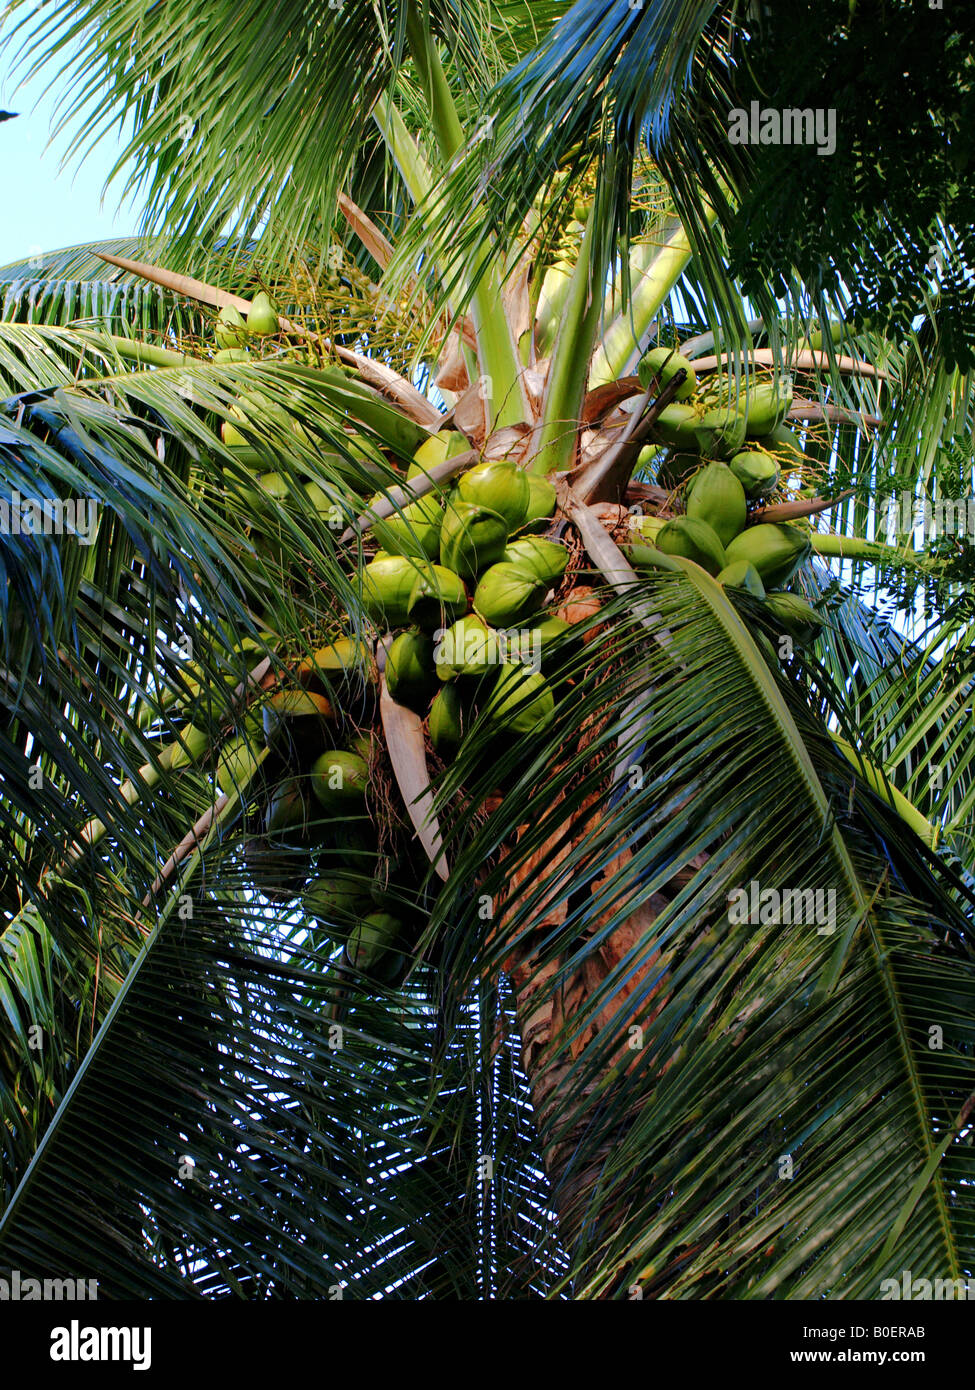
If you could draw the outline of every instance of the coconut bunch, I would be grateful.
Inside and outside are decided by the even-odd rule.
[[[266,677],[265,688],[255,688],[236,732],[216,747],[213,779],[220,794],[240,800],[247,836],[242,849],[248,879],[263,896],[279,904],[300,903],[312,932],[341,947],[343,964],[362,982],[388,986],[401,982],[426,919],[413,856],[395,857],[380,828],[388,818],[389,798],[373,745],[371,728],[376,719],[378,674],[367,643],[337,631],[325,643],[286,672]],[[214,743],[203,710],[213,708],[213,689],[204,672],[188,662],[181,710],[171,711],[181,726],[182,753],[171,764],[175,768],[202,760]],[[253,664],[265,646],[249,637],[236,645],[235,660],[226,664],[227,696],[239,680],[241,663]]]
[[[547,529],[555,511],[556,491],[548,480],[528,473],[509,459],[473,464],[451,486],[436,487],[372,529],[382,548],[363,569],[363,602],[371,620],[388,636],[384,675],[390,696],[426,718],[432,746],[447,761],[455,756],[473,719],[481,714],[495,733],[511,735],[539,732],[551,722],[556,698],[543,669],[572,626],[550,610],[554,591],[559,588],[569,557],[566,547],[539,534]],[[416,452],[407,474],[407,484],[471,446],[463,434],[445,429],[424,442]]]
[[[655,380],[659,390],[682,368],[687,374],[673,401],[663,409],[654,425],[653,436],[656,446],[668,450],[657,472],[661,483],[674,489],[709,461],[724,461],[742,483],[750,500],[766,497],[777,488],[781,469],[803,458],[799,440],[784,424],[793,400],[791,378],[754,380],[734,397],[729,390],[700,385],[691,361],[671,348],[656,347],[645,355],[638,366],[638,378],[645,388]]]
[[[220,309],[214,329],[214,338],[216,345],[214,360],[218,362],[245,361],[249,359],[251,340],[265,338],[279,333],[278,312],[264,291],[256,294],[251,301],[245,317],[235,306],[227,304]]]
[[[808,528],[790,524],[752,521],[752,509],[765,503],[778,485],[782,464],[801,454],[796,437],[783,425],[793,400],[790,380],[760,382],[734,400],[702,397],[691,362],[668,348],[656,348],[640,362],[640,380],[647,386],[655,377],[661,387],[682,368],[688,374],[673,403],[665,408],[656,422],[658,438],[670,449],[664,467],[668,483],[677,476],[676,493],[684,513],[670,520],[654,517],[637,518],[634,530],[659,551],[693,560],[725,586],[744,590],[764,602],[785,633],[800,644],[811,642],[824,621],[819,613],[801,598],[784,588],[811,551]],[[639,549],[630,556],[639,565]]]

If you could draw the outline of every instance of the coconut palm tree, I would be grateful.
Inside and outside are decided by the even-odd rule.
[[[638,141],[610,140],[595,118],[566,163],[526,162],[523,210],[513,230],[491,207],[492,172],[515,140],[541,146],[546,112],[538,99],[496,132],[511,74],[526,70],[565,4],[231,7],[95,2],[62,8],[30,50],[73,53],[92,133],[121,112],[146,197],[142,238],[64,251],[2,271],[3,665],[0,1105],[4,1182],[0,1262],[27,1272],[95,1277],[110,1296],[875,1298],[884,1277],[962,1278],[972,1270],[972,688],[964,536],[919,549],[900,511],[886,534],[876,504],[891,492],[961,500],[971,491],[971,381],[942,363],[923,329],[897,342],[825,324],[831,301],[796,273],[756,305],[730,275],[719,231],[678,221],[673,189]],[[802,617],[686,544],[684,511],[727,524],[700,471],[762,394],[775,404],[763,434],[778,484],[729,527],[757,560],[754,526],[790,525],[795,554],[764,577],[817,604]],[[464,609],[474,599],[541,644],[541,676],[528,687],[514,662],[457,678],[430,634]],[[710,8],[656,6],[663,48],[705,34]],[[423,591],[429,529],[468,582],[454,609],[442,573]],[[663,413],[694,385],[702,406],[683,448],[666,444]],[[415,568],[406,591],[375,579],[376,537]],[[524,608],[483,583],[487,558],[513,566]],[[560,553],[553,572],[525,579],[525,548],[543,535]]]

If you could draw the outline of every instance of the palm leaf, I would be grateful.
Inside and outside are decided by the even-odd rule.
[[[884,1272],[921,1265],[960,1277],[970,1258],[968,1201],[958,1183],[968,1158],[957,1127],[971,1088],[966,1011],[950,1002],[972,975],[971,898],[838,759],[796,681],[772,671],[732,611],[709,599],[711,581],[664,575],[647,584],[647,602],[678,641],[686,675],[620,611],[605,640],[589,645],[582,682],[562,702],[546,737],[491,758],[491,772],[468,785],[473,800],[502,783],[501,806],[467,844],[445,842],[457,875],[479,882],[474,905],[448,893],[437,911],[458,926],[450,987],[461,991],[470,973],[505,969],[513,975],[523,1015],[533,1018],[532,1062],[543,1151],[562,1176],[554,1192],[577,1294],[626,1296],[632,1284],[666,1297],[874,1297]],[[735,924],[727,895],[754,879],[763,887],[798,887],[836,892],[833,931],[774,920]],[[884,1239],[922,1169],[926,1185],[894,1247],[879,1260]],[[943,1052],[931,1053],[922,1016],[952,1018]],[[444,783],[445,799],[488,749],[473,729],[471,759]],[[755,1202],[727,1212],[730,1171],[735,1192],[755,1192]],[[780,1156],[791,1155],[800,1171],[794,1182],[778,1175]],[[849,1202],[851,1172],[862,1174],[862,1201]],[[477,916],[482,899],[499,904],[487,927]],[[608,791],[609,771],[618,762],[624,778]],[[512,835],[518,848],[498,859],[499,847]],[[611,969],[596,965],[615,939]],[[945,1158],[928,1166],[951,1133]]]

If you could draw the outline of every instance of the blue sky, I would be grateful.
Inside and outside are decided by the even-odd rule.
[[[0,217],[0,265],[31,255],[98,239],[132,234],[137,230],[139,207],[131,198],[118,208],[124,180],[114,181],[101,204],[105,180],[122,147],[116,131],[101,141],[94,151],[81,161],[76,154],[64,169],[60,166],[76,124],[52,141],[55,108],[69,87],[58,75],[57,64],[37,69],[18,87],[19,68],[15,71],[11,52],[0,52],[0,108],[20,112],[18,119],[0,123],[0,154],[7,191],[4,210]]]

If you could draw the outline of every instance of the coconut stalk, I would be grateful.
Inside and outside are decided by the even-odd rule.
[[[573,465],[577,449],[577,428],[588,386],[589,363],[602,315],[602,293],[595,288],[604,284],[608,270],[610,249],[607,239],[601,234],[596,217],[597,205],[594,201],[590,209],[579,257],[573,272],[545,388],[541,420],[534,439],[534,457],[527,467],[536,474],[565,471]]]
[[[380,645],[378,656],[380,687],[380,715],[391,765],[408,814],[427,858],[442,881],[448,881],[449,871],[443,851],[441,832],[435,810],[426,756],[422,721],[413,711],[395,701],[389,693],[384,670],[386,655],[392,639],[388,634]]]
[[[801,350],[790,353],[776,353],[769,349],[753,349],[746,357],[751,366],[782,367],[795,370],[814,371],[830,368],[829,355],[821,351]],[[835,368],[844,373],[887,380],[886,372],[865,361],[847,356],[838,356],[835,360]],[[739,360],[737,355],[724,353],[717,356],[702,357],[694,361],[695,372],[708,373],[729,362]]]
[[[408,417],[427,427],[439,428],[440,416],[435,407],[404,378],[390,368],[340,345],[333,344],[326,338],[279,315],[278,320],[280,330],[284,333],[321,343],[333,351],[340,360],[353,367],[363,380],[390,397]],[[96,252],[100,259],[179,294],[219,308],[229,305],[238,309],[245,317],[250,307],[250,301],[188,276],[168,271],[160,267],[103,252]],[[177,365],[169,362],[160,365]]]
[[[517,349],[503,305],[501,286],[495,269],[479,274],[487,258],[487,246],[476,255],[469,277],[476,286],[472,298],[470,314],[477,343],[478,364],[481,376],[490,383],[490,402],[486,402],[486,429],[518,424],[530,417]],[[467,142],[432,34],[417,5],[410,0],[406,13],[406,39],[420,79],[444,166],[448,168]]]
[[[641,245],[631,260],[631,275],[636,284],[629,305],[610,322],[592,356],[589,377],[589,389],[614,381],[625,374],[635,356],[639,356],[657,314],[683,273],[692,256],[692,249],[684,228],[678,225],[661,247],[655,244]]]
[[[810,536],[814,551],[825,558],[839,558],[845,560],[866,562],[879,566],[930,568],[930,561],[913,550],[905,551],[885,544],[856,537],[813,531]]]

